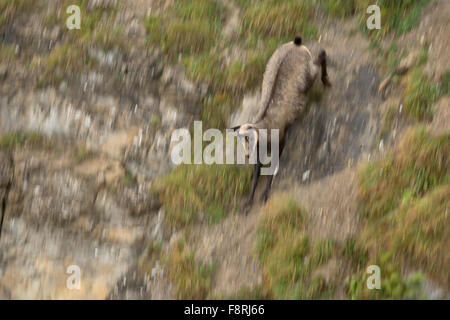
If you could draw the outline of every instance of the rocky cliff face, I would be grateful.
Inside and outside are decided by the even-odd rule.
[[[157,50],[148,51],[136,42],[132,52],[106,51],[95,47],[89,48],[89,56],[96,61],[96,69],[63,79],[57,86],[37,88],[34,83],[35,74],[22,64],[42,52],[53,49],[63,36],[60,25],[48,29],[39,23],[46,14],[56,14],[62,10],[50,1],[43,11],[31,11],[28,17],[18,13],[2,31],[2,42],[14,50],[12,59],[0,61],[2,76],[0,84],[0,131],[4,138],[4,148],[0,155],[0,204],[2,223],[0,246],[0,298],[79,298],[104,299],[118,290],[118,285],[133,281],[124,277],[137,260],[149,241],[163,238],[162,220],[164,212],[155,196],[149,193],[151,179],[172,169],[169,157],[171,131],[175,128],[187,127],[200,112],[199,102],[205,90],[186,79],[181,69],[164,65]],[[134,41],[143,37],[142,28],[137,22],[139,17],[130,10],[124,10],[118,19],[128,22],[126,35]],[[67,269],[71,265],[79,265],[82,275],[82,290],[69,290],[66,285]],[[147,278],[145,286],[139,288],[140,297],[150,297],[149,284],[153,279]]]
[[[171,169],[168,153],[170,149],[170,134],[173,129],[188,126],[198,111],[199,89],[171,69],[161,67],[159,76],[146,80],[149,84],[136,94],[143,94],[136,101],[116,94],[112,89],[108,95],[98,94],[95,89],[74,97],[68,94],[69,88],[58,90],[52,88],[27,92],[21,90],[9,97],[3,95],[0,114],[2,132],[38,132],[44,136],[37,144],[27,141],[1,154],[1,196],[3,224],[1,238],[1,285],[4,298],[106,298],[120,278],[137,259],[148,241],[162,237],[161,220],[164,214],[156,198],[149,193],[151,179]],[[78,265],[83,273],[83,290],[74,293],[66,288],[66,268],[70,265]],[[160,119],[160,125],[156,127],[151,124],[154,119]],[[142,68],[150,68],[153,64],[147,64]],[[91,86],[89,79],[84,85]]]

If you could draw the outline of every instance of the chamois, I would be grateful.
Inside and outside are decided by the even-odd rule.
[[[253,121],[233,128],[240,135],[252,135],[256,152],[258,152],[259,130],[265,128],[268,132],[266,145],[270,146],[270,129],[279,129],[279,155],[280,157],[284,146],[287,129],[306,111],[307,93],[312,86],[321,68],[321,81],[326,86],[330,86],[326,64],[326,53],[323,49],[314,61],[310,52],[302,43],[301,37],[297,36],[293,41],[285,44],[276,50],[268,62],[263,78],[261,97],[259,104],[259,111]],[[250,194],[244,205],[244,212],[247,213],[251,206],[262,165],[257,154],[257,162],[254,169]],[[273,177],[277,173],[279,164],[277,162],[275,172],[268,177],[267,184],[262,197],[263,203],[267,200]],[[244,145],[247,157],[249,152],[249,142],[246,138]]]

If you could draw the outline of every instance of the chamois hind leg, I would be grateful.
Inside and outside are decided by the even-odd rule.
[[[253,174],[251,190],[248,198],[243,207],[243,210],[246,215],[250,209],[253,202],[254,195],[259,177],[262,164],[258,161],[255,165]]]
[[[262,203],[266,203],[268,198],[269,193],[272,183],[274,176],[275,175],[272,175],[268,176],[266,187],[262,195],[261,199]]]
[[[328,77],[327,70],[326,54],[325,50],[321,50],[316,61],[314,63],[319,66],[321,67],[321,80],[324,86],[331,86],[331,84]]]

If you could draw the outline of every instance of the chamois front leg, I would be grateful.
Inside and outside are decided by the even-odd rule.
[[[253,174],[251,190],[248,198],[243,207],[243,210],[246,215],[250,209],[253,202],[254,195],[259,177],[262,164],[258,161],[255,165]]]
[[[266,203],[268,198],[269,193],[272,185],[273,179],[279,169],[281,155],[284,148],[284,139],[280,142],[279,147],[279,154],[275,168],[275,172],[271,175],[268,177],[265,189],[262,195],[261,199],[262,203]]]

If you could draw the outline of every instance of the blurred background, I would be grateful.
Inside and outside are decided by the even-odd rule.
[[[372,299],[448,299],[450,295],[450,176],[449,153],[450,97],[450,0],[377,1],[381,14],[381,30],[367,29],[369,0],[83,0],[0,0],[0,299]],[[259,187],[252,210],[246,217],[239,211],[249,190],[252,168],[244,165],[172,165],[170,158],[172,130],[192,127],[193,120],[201,120],[204,128],[224,128],[245,122],[257,112],[264,67],[275,49],[298,34],[315,57],[321,48],[327,50],[332,88],[325,90],[318,84],[309,93],[308,113],[290,130],[268,203],[261,204]],[[370,290],[366,284],[371,264],[380,267],[380,289]],[[67,23],[75,13],[66,9],[73,4],[80,8],[80,29],[68,29]]]

